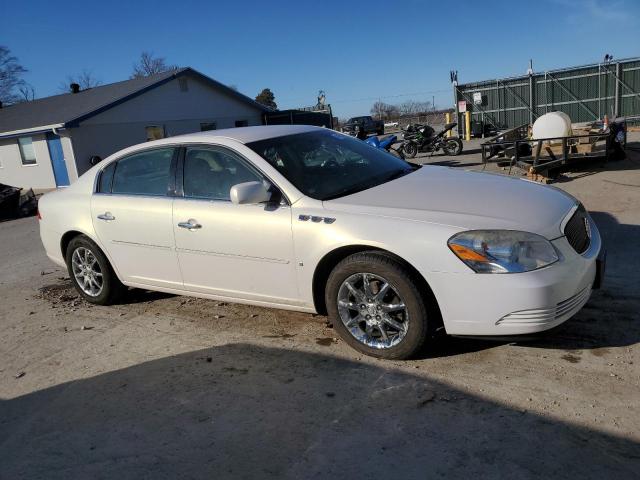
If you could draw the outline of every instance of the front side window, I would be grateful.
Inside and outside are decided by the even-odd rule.
[[[37,162],[33,145],[32,138],[30,137],[23,137],[18,139],[19,148],[22,162],[23,165],[35,165]]]
[[[251,168],[236,154],[226,149],[211,147],[187,147],[184,162],[184,174],[183,189],[185,198],[194,198],[230,201],[230,188],[236,184],[253,181],[264,181],[260,174]]]
[[[414,171],[414,167],[391,154],[371,146],[360,140],[328,130],[321,130],[261,140],[246,145],[266,160],[304,194],[317,200],[328,200],[358,192],[389,181]]]
[[[138,153],[118,160],[113,177],[111,192],[115,194],[146,195],[159,196],[167,195],[169,186],[171,161],[174,154],[174,148],[161,148]]]

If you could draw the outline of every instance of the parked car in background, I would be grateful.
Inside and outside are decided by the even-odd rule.
[[[351,117],[342,128],[342,131],[351,135],[356,135],[360,132],[368,135],[372,134],[379,135],[384,135],[384,122],[381,120],[375,120],[370,116]]]
[[[437,329],[456,335],[500,336],[535,333],[555,327],[570,318],[584,305],[601,278],[599,230],[578,200],[558,189],[515,178],[442,167],[412,165],[362,141],[331,130],[307,126],[265,126],[213,131],[168,138],[130,147],[105,159],[67,188],[44,195],[39,204],[40,234],[47,254],[56,264],[66,267],[79,294],[89,302],[104,305],[119,301],[130,287],[328,315],[339,335],[355,349],[373,356],[402,359],[415,355]]]

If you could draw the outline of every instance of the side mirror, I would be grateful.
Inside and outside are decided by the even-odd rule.
[[[271,200],[271,195],[264,183],[255,181],[237,184],[230,188],[230,199],[235,204],[257,204],[267,202]]]
[[[96,165],[102,160],[100,156],[96,155],[94,155],[90,157],[89,162],[91,166],[95,166]]]

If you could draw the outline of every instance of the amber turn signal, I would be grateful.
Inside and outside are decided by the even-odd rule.
[[[467,247],[461,245],[453,244],[449,244],[449,246],[452,250],[461,260],[465,261],[484,262],[488,262],[489,260],[488,258]]]

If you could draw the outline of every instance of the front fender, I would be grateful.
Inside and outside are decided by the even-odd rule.
[[[320,208],[294,212],[292,229],[294,237],[294,245],[301,299],[309,306],[313,306],[313,280],[316,269],[325,256],[338,249],[351,246],[364,246],[387,251],[401,258],[415,268],[429,284],[437,297],[438,293],[430,283],[433,272],[445,272],[465,274],[473,273],[448,249],[447,240],[458,231],[455,227],[367,214],[353,214]],[[299,220],[299,214],[335,219],[332,223]]]

